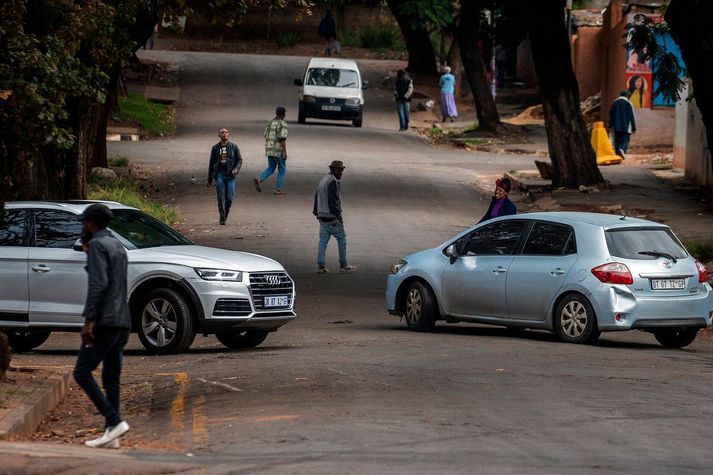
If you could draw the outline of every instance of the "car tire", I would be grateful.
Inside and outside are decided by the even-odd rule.
[[[33,332],[22,330],[12,329],[6,328],[4,331],[8,338],[8,342],[11,348],[15,352],[24,352],[32,350],[43,344],[50,336],[51,332]]]
[[[654,335],[657,341],[663,346],[669,348],[682,348],[688,346],[696,339],[699,329],[694,327],[682,327],[678,328],[662,329],[654,331]]]
[[[361,128],[362,126],[362,119],[360,118],[361,119],[356,119],[351,122],[353,122],[353,126],[357,128]]]
[[[191,310],[185,297],[175,290],[167,288],[159,288],[151,291],[145,296],[140,307],[138,334],[140,340],[148,353],[163,355],[185,351],[190,347],[195,337],[195,326],[192,316]]]
[[[262,330],[241,330],[243,331],[225,332],[216,332],[216,337],[225,347],[232,349],[240,349],[253,348],[258,346],[265,341],[269,332]]]
[[[302,102],[300,102],[298,108],[298,123],[301,124],[305,124],[306,120],[303,107]]]
[[[571,343],[587,343],[591,344],[596,342],[600,334],[598,327],[595,313],[591,304],[585,297],[579,294],[569,294],[560,301],[556,309],[554,321],[555,332],[561,341]]]
[[[404,296],[403,307],[403,313],[408,329],[415,331],[428,332],[434,329],[438,315],[438,311],[435,298],[431,289],[425,284],[419,281],[414,281],[408,287]]]

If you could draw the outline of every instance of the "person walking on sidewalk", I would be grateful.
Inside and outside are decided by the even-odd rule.
[[[283,185],[286,171],[288,127],[285,117],[286,111],[284,107],[280,106],[276,108],[276,117],[268,122],[264,131],[266,156],[268,161],[268,166],[262,173],[259,178],[254,178],[254,184],[257,191],[262,192],[262,182],[274,173],[276,168],[278,171],[275,184],[275,195],[286,195]]]
[[[446,65],[443,69],[443,73],[439,80],[439,84],[441,95],[441,100],[442,122],[445,122],[448,118],[452,123],[458,114],[454,96],[455,86],[455,78],[451,72],[451,68]]]
[[[608,124],[609,133],[613,132],[615,153],[625,160],[631,134],[636,133],[636,125],[634,109],[628,98],[629,92],[625,90],[620,92],[620,97],[613,101],[609,111]]]
[[[400,127],[399,131],[404,131],[408,129],[409,123],[410,103],[413,92],[413,82],[404,69],[399,69],[397,73],[397,78],[395,81],[394,92],[394,96],[397,106],[397,110],[399,119]]]
[[[321,179],[315,195],[313,213],[319,221],[320,225],[317,260],[318,268],[317,273],[328,273],[326,266],[326,252],[328,241],[332,235],[337,241],[339,254],[340,272],[352,272],[356,270],[356,266],[349,265],[347,260],[346,239],[342,215],[340,188],[342,175],[345,168],[342,161],[334,160],[329,166],[330,172]]]
[[[229,135],[229,131],[225,128],[221,128],[218,134],[220,141],[212,147],[209,162],[207,183],[206,186],[209,187],[215,182],[216,188],[220,225],[225,225],[234,197],[237,175],[242,165],[242,158],[238,146],[233,143],[228,141]]]
[[[119,437],[129,430],[128,422],[122,420],[120,413],[120,377],[122,366],[123,349],[128,340],[131,327],[131,319],[127,299],[127,255],[123,244],[106,229],[112,217],[112,211],[102,204],[91,204],[81,216],[83,244],[87,245],[87,257],[88,289],[83,315],[85,322],[80,334],[82,342],[74,371],[74,378],[105,419],[105,431],[101,437],[84,442],[89,447],[119,448]],[[99,387],[91,373],[102,363],[102,382],[104,393]]]
[[[328,9],[318,25],[318,35],[325,39],[325,47],[324,54],[331,57],[332,52],[339,54],[339,46],[337,41],[336,22],[330,9]]]

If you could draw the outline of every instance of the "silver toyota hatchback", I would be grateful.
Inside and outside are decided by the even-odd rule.
[[[563,342],[590,343],[596,341],[602,331],[618,331],[636,329],[651,332],[662,345],[669,347],[684,347],[693,342],[699,329],[709,327],[713,318],[713,295],[705,267],[690,256],[667,225],[629,217],[590,213],[548,212],[524,214],[494,219],[475,226],[434,248],[407,256],[393,266],[387,281],[386,295],[387,309],[393,315],[403,316],[409,329],[420,331],[432,331],[437,321],[486,323],[513,327],[553,330]]]
[[[261,344],[271,332],[295,318],[294,307],[295,291],[293,281],[282,266],[272,259],[254,254],[195,245],[175,230],[137,209],[113,202],[101,202],[112,209],[114,216],[108,228],[126,247],[128,259],[128,290],[133,329],[148,352],[163,354],[183,351],[189,348],[197,334],[215,334],[219,341],[229,348],[249,348]],[[7,202],[0,224],[0,327],[6,332],[15,351],[29,350],[43,344],[53,331],[79,331],[83,323],[82,314],[87,290],[86,257],[79,242],[81,224],[77,217],[92,201],[74,201],[70,202]]]

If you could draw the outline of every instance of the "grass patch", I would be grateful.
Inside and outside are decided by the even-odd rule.
[[[713,261],[713,240],[706,240],[704,241],[696,241],[687,243],[686,247],[690,254],[700,262],[707,263]]]
[[[299,42],[300,38],[299,32],[291,31],[280,31],[277,35],[275,40],[278,48],[289,47],[293,47]]]
[[[471,145],[476,145],[483,144],[485,141],[483,139],[477,138],[468,138],[464,140],[465,143]]]
[[[121,168],[128,167],[130,164],[130,160],[126,157],[120,156],[117,156],[113,157],[109,157],[108,160],[108,164],[113,167],[117,167]]]
[[[115,201],[123,204],[140,209],[146,213],[167,224],[172,225],[180,220],[180,216],[177,210],[174,206],[164,205],[147,197],[141,190],[138,183],[127,178],[107,179],[93,177],[88,180],[88,188],[87,195],[89,199]]]
[[[395,50],[400,51],[405,49],[405,45],[402,39],[399,29],[392,25],[376,24],[365,26],[356,30],[343,30],[340,34],[340,41],[343,46],[347,46],[364,48],[383,53],[386,50]]]
[[[169,106],[162,104],[150,102],[140,94],[130,94],[125,97],[119,98],[118,107],[115,118],[120,121],[125,121],[138,123],[150,136],[164,136],[172,134],[174,130],[174,118],[173,109]]]

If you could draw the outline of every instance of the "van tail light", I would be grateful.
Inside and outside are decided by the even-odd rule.
[[[697,261],[696,260],[696,265],[698,272],[698,282],[700,283],[704,283],[708,282],[708,274],[705,266],[701,263]]]
[[[633,278],[631,272],[625,264],[614,262],[595,267],[591,271],[593,275],[603,283],[614,284],[621,284],[628,285],[633,284]]]

